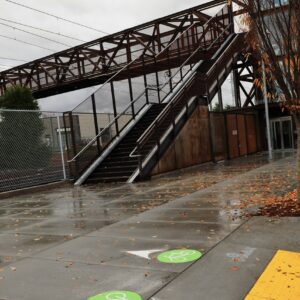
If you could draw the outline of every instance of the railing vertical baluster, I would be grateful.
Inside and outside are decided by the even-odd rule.
[[[159,84],[160,86],[158,73],[159,72],[155,71],[156,78],[157,90],[156,88],[158,97],[158,103],[161,103],[160,91]],[[155,59],[155,64],[157,64],[156,57]]]
[[[145,89],[146,103],[149,104],[149,96],[147,86],[147,77],[145,73],[143,73],[144,85]],[[145,65],[144,56],[142,56],[142,62],[143,70],[145,70]]]
[[[202,25],[202,31],[204,42],[204,47],[206,47],[206,34],[205,29]]]
[[[172,79],[170,61],[170,52],[168,49],[167,53],[168,51],[168,73],[169,81],[170,91],[173,91]]]
[[[187,37],[188,51],[189,55],[193,52],[191,52],[190,37],[190,30],[191,29],[187,30]]]
[[[191,29],[192,33],[192,37],[193,49],[194,51],[194,47],[197,48],[196,37],[196,29],[194,25]]]
[[[133,119],[135,119],[136,115],[135,114],[135,110],[133,102],[134,101],[133,92],[132,85],[132,81],[130,77],[128,78],[129,90],[130,97],[131,107]]]
[[[114,87],[112,80],[110,83],[111,87],[112,98],[113,106],[114,116],[116,119],[117,115],[116,100],[115,98]],[[116,135],[119,136],[119,131],[118,120],[116,120],[115,125],[116,131]]]
[[[177,43],[178,55],[178,60],[179,62],[181,58],[180,51],[180,46],[179,39],[177,39]],[[182,81],[183,76],[182,72],[182,68],[180,66],[180,77]]]
[[[228,8],[228,9],[229,18],[228,16],[229,21],[230,25],[231,23],[230,29],[230,33],[234,33],[235,31],[234,27],[234,23],[233,8],[231,3]]]
[[[92,106],[93,112],[94,124],[96,136],[100,135],[99,134],[99,131],[97,115],[96,109],[95,94],[92,94],[91,98],[92,100]],[[97,139],[97,147],[98,153],[99,155],[101,151],[100,148],[100,142],[98,137]]]
[[[224,13],[224,9],[221,10],[222,14],[222,23],[224,27],[226,26],[225,23]]]

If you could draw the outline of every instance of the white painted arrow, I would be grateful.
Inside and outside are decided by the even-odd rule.
[[[164,249],[155,249],[151,250],[147,250],[133,251],[126,251],[126,253],[134,255],[150,260],[150,255],[157,252],[162,252],[166,250]]]

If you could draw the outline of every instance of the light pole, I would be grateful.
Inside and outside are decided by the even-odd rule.
[[[270,123],[269,112],[269,107],[268,102],[267,91],[266,74],[265,63],[263,59],[263,53],[262,48],[263,43],[260,39],[261,46],[260,49],[262,61],[262,65],[263,89],[263,93],[265,108],[265,114],[267,130],[267,138],[268,148],[269,160],[272,160],[273,158],[272,148],[271,139]],[[270,34],[270,33],[267,29],[267,34],[269,38]]]
[[[263,86],[263,93],[265,108],[265,114],[267,130],[267,138],[268,146],[269,160],[272,160],[273,158],[272,148],[271,141],[270,123],[269,114],[269,110],[267,92],[266,75],[265,64],[262,58],[262,68]]]

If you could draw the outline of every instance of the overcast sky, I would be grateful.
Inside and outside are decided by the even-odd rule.
[[[7,60],[3,58],[9,58],[28,61],[42,57],[54,53],[49,50],[59,51],[81,43],[70,39],[32,29],[31,29],[2,20],[3,19],[10,20],[41,28],[77,38],[81,40],[88,41],[101,37],[101,33],[80,27],[46,15],[15,5],[4,0],[0,0],[0,71],[9,67],[23,63],[19,61]],[[113,33],[181,10],[207,2],[202,0],[154,0],[148,1],[136,0],[40,0],[13,0],[13,1],[42,10],[47,12],[109,33]],[[41,110],[65,111],[73,108],[92,92],[96,87],[52,97],[41,99],[40,101]],[[69,46],[64,46],[17,30],[3,25],[4,24],[12,26],[35,33],[60,42]],[[20,43],[14,40],[10,40],[1,36],[1,35],[29,42],[50,49],[48,50]],[[230,89],[230,85],[227,84],[226,90]]]

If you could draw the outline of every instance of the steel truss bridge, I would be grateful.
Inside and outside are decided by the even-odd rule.
[[[126,181],[130,182],[147,177],[186,122],[199,105],[210,105],[213,99],[217,95],[221,109],[223,108],[221,86],[232,72],[233,76],[235,107],[254,106],[258,95],[254,83],[257,67],[256,62],[249,59],[249,47],[246,42],[244,33],[234,33],[234,13],[231,5],[223,0],[215,0],[210,2],[134,27],[22,65],[0,73],[0,96],[9,87],[20,85],[30,88],[36,98],[40,98],[101,84],[100,88],[70,112],[65,112],[63,119],[66,136],[66,141],[71,172],[78,184],[88,181]],[[109,107],[112,119],[103,124],[100,114]],[[82,128],[94,137],[86,140],[82,135]],[[212,15],[206,12],[216,7],[218,12]]]
[[[19,85],[29,87],[36,98],[40,98],[88,87],[104,83],[113,77],[113,81],[140,76],[155,71],[165,70],[171,66],[179,66],[188,56],[192,49],[196,49],[201,44],[205,49],[207,45],[214,44],[207,50],[198,52],[193,61],[209,59],[214,52],[215,48],[220,46],[220,42],[213,44],[213,42],[228,24],[224,23],[224,16],[220,15],[209,26],[203,27],[211,17],[205,11],[228,2],[223,0],[215,0],[147,23],[101,38],[7,70],[0,73],[0,95],[2,95],[8,87]],[[235,83],[237,87],[236,100],[240,106],[240,93],[246,94],[246,104],[252,104],[255,93],[254,88],[248,93],[242,83],[253,80],[253,75],[249,67],[241,64],[237,66],[243,70],[248,69],[249,75],[242,74],[239,71],[235,72]],[[163,53],[165,48],[176,40],[167,53]],[[181,35],[180,39],[176,38]]]

